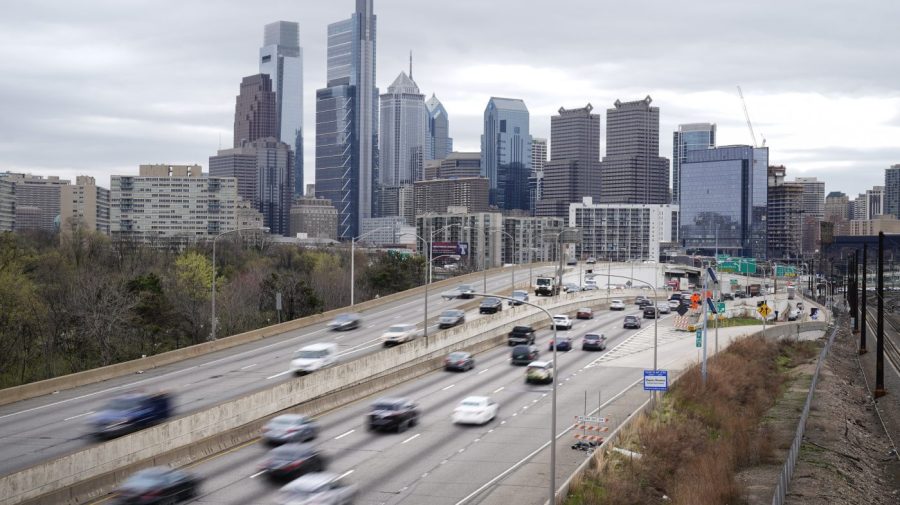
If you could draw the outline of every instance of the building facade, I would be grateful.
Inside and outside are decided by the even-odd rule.
[[[884,214],[888,214],[900,218],[900,164],[896,164],[885,170],[884,199],[883,205],[884,209]]]
[[[422,215],[416,217],[416,233],[421,237],[427,237],[432,243],[441,242],[459,245],[464,243],[462,253],[460,263],[465,264],[473,271],[502,266],[502,234],[493,230],[502,230],[503,216],[497,212],[483,212],[481,213],[451,213]],[[424,253],[428,247],[422,248],[421,239],[416,247],[420,254]]]
[[[234,147],[239,147],[245,142],[251,142],[261,138],[278,136],[278,125],[275,93],[272,89],[272,81],[267,74],[258,74],[252,76],[244,77],[240,86],[240,93],[236,98],[234,126]]]
[[[403,217],[399,216],[387,216],[389,217],[369,218],[362,221],[361,231],[361,235],[365,235],[365,238],[357,242],[357,247],[361,244],[371,244],[378,247],[391,246],[400,246],[415,249],[417,241],[415,226],[409,225]]]
[[[299,234],[306,234],[306,238],[337,239],[338,219],[338,213],[329,200],[310,197],[301,197],[296,199],[290,210],[290,236],[295,238]]]
[[[77,176],[75,185],[65,185],[60,187],[60,230],[62,235],[70,235],[74,229],[81,228],[85,230],[95,231],[106,235],[110,235],[110,193],[108,189],[97,186],[94,178],[89,176]]]
[[[453,150],[452,138],[449,135],[449,117],[446,110],[434,94],[425,103],[427,114],[427,129],[425,145],[425,160],[440,160],[446,158]]]
[[[769,259],[793,259],[801,257],[802,247],[801,225],[802,219],[802,204],[804,189],[802,185],[785,181],[786,170],[784,166],[769,166],[768,171],[767,218],[767,243]]]
[[[38,230],[50,232],[57,231],[60,223],[59,218],[60,214],[61,188],[70,185],[70,181],[54,176],[45,177],[28,174],[6,172],[0,174],[0,178],[14,185],[13,191],[15,196],[15,210],[16,214],[14,227],[15,231]]]
[[[503,264],[521,264],[535,262],[554,262],[559,260],[558,251],[553,240],[556,234],[565,228],[566,220],[558,217],[541,217],[503,216],[502,221],[504,234],[502,234]]]
[[[395,216],[399,217],[410,226],[414,226],[415,210],[415,206],[414,187],[411,183],[406,185],[385,187],[381,188],[379,193],[381,212],[381,217],[390,217]]]
[[[294,170],[294,196],[302,196],[304,185],[303,140],[303,52],[299,42],[299,24],[295,22],[279,21],[265,25],[263,46],[259,49],[259,72],[270,77],[276,100],[276,122],[278,126],[276,138],[290,146],[295,156],[292,163]]]
[[[381,95],[379,150],[379,182],[382,187],[408,185],[423,178],[422,171],[425,143],[426,125],[422,123],[427,118],[424,98],[415,82],[402,71],[387,89],[387,93]]]
[[[863,220],[851,220],[849,223],[850,235],[855,236],[872,236],[877,235],[881,232],[888,234],[900,234],[900,220],[891,215],[878,215],[871,219]]]
[[[416,182],[414,186],[414,197],[415,207],[414,212],[416,216],[428,213],[446,213],[450,207],[464,207],[467,213],[487,212],[489,208],[488,199],[489,192],[487,179],[480,177],[462,177],[449,179],[438,179]]]
[[[557,115],[551,117],[551,160],[544,165],[541,195],[535,214],[539,216],[551,216],[565,219],[569,214],[569,204],[580,201],[584,197],[600,198],[600,158],[599,154],[601,127],[601,118],[599,114],[593,114],[591,103],[582,108],[572,109],[559,108]]]
[[[0,174],[0,232],[12,232],[15,228],[16,205],[15,202],[15,184]]]
[[[716,124],[706,123],[681,124],[673,134],[672,178],[672,203],[679,204],[680,184],[680,174],[681,164],[685,162],[687,157],[687,152],[695,150],[703,150],[716,147]]]
[[[843,220],[848,220],[851,218],[850,209],[850,201],[847,195],[839,191],[829,192],[825,199],[824,210],[824,219],[828,221]]]
[[[726,146],[705,150],[690,151],[681,167],[680,242],[689,251],[697,251],[706,254],[713,254],[717,251],[735,256],[765,258],[767,251],[767,232],[768,148],[755,148],[751,146]]]
[[[484,113],[484,132],[481,138],[481,161],[482,175],[488,179],[490,186],[490,203],[504,210],[518,209],[523,210],[530,210],[528,179],[531,174],[531,154],[530,116],[524,100],[492,97],[489,101]]]
[[[575,245],[576,257],[583,258],[591,257],[614,261],[638,260],[659,262],[662,244],[671,243],[674,239],[673,231],[678,220],[678,206],[671,205],[637,204],[604,204],[594,203],[592,197],[584,197],[581,202],[570,203],[569,226],[577,228],[581,231],[581,241]]]
[[[669,168],[667,159],[659,156],[659,108],[650,106],[652,99],[648,96],[643,100],[628,102],[616,101],[613,108],[607,110],[606,151],[600,170],[600,199],[602,203],[663,204],[669,203]]]

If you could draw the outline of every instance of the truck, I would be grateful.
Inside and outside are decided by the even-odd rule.
[[[787,289],[787,296],[788,300],[793,300],[795,299],[796,289],[794,286],[788,286]]]
[[[551,276],[540,276],[536,278],[535,285],[535,296],[555,296],[559,294],[560,290],[560,286],[556,278]]]
[[[166,420],[172,415],[172,398],[170,394],[164,392],[154,393],[132,392],[114,398],[99,411],[93,414],[89,420],[91,434],[98,439],[110,439],[140,430]]]
[[[521,345],[535,344],[536,335],[535,330],[529,326],[515,326],[508,334],[508,346]]]
[[[749,296],[752,297],[760,296],[762,292],[761,289],[761,285],[759,284],[751,284],[747,286]]]

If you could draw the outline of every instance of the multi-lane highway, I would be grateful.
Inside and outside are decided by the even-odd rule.
[[[138,389],[149,391],[167,390],[174,394],[176,415],[186,414],[290,379],[289,362],[292,354],[298,347],[315,342],[332,341],[340,345],[340,360],[349,360],[380,348],[379,336],[388,326],[398,323],[418,323],[421,327],[424,296],[418,294],[362,312],[363,324],[359,329],[340,333],[332,333],[322,323],[252,343],[190,359],[148,371],[11,404],[0,407],[0,476],[82,448],[93,442],[87,435],[86,420],[112,398],[126,391]],[[429,293],[429,316],[435,319],[443,309],[474,305],[471,300],[444,300],[436,293]],[[507,272],[491,274],[487,280],[487,291],[498,292],[510,289],[510,277]],[[478,317],[477,308],[467,314],[468,321]],[[534,272],[550,272],[552,268],[544,267]],[[480,279],[474,285],[478,290],[483,287]]]

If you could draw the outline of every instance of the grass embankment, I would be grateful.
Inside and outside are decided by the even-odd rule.
[[[736,317],[734,318],[727,318],[719,321],[719,328],[723,328],[743,326],[751,326],[762,325],[762,320],[753,318],[743,317]],[[715,322],[711,322],[709,326],[715,327]]]
[[[708,382],[704,389],[699,368],[695,366],[682,376],[655,410],[639,418],[621,433],[615,445],[639,453],[640,457],[630,458],[614,451],[599,455],[597,464],[572,486],[566,505],[627,505],[650,504],[685,505],[714,505],[740,502],[742,491],[735,478],[736,471],[764,461],[771,456],[772,443],[765,427],[764,416],[784,391],[792,367],[810,360],[817,352],[818,344],[810,341],[768,341],[759,337],[749,337],[734,343],[708,363]]]

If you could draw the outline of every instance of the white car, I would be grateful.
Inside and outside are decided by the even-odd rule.
[[[498,413],[499,405],[488,397],[480,396],[471,396],[462,400],[452,413],[452,422],[455,424],[473,424],[482,425],[487,423],[494,419]]]
[[[418,331],[415,324],[398,324],[390,327],[382,334],[381,339],[384,346],[394,345],[414,340],[418,334]]]
[[[666,302],[659,302],[658,304],[657,302],[657,307],[659,314],[667,314],[671,313],[671,309],[668,303]]]
[[[313,372],[332,365],[337,361],[338,347],[336,343],[317,343],[302,348],[295,352],[291,364],[291,369],[294,374],[300,375]]]
[[[571,330],[573,323],[569,316],[565,315],[553,315],[553,325],[554,329],[562,329]]]
[[[671,299],[667,302],[670,309],[677,309],[680,305],[681,303],[679,299]]]
[[[626,307],[624,301],[620,299],[615,299],[611,300],[609,309],[612,310],[625,310]]]

